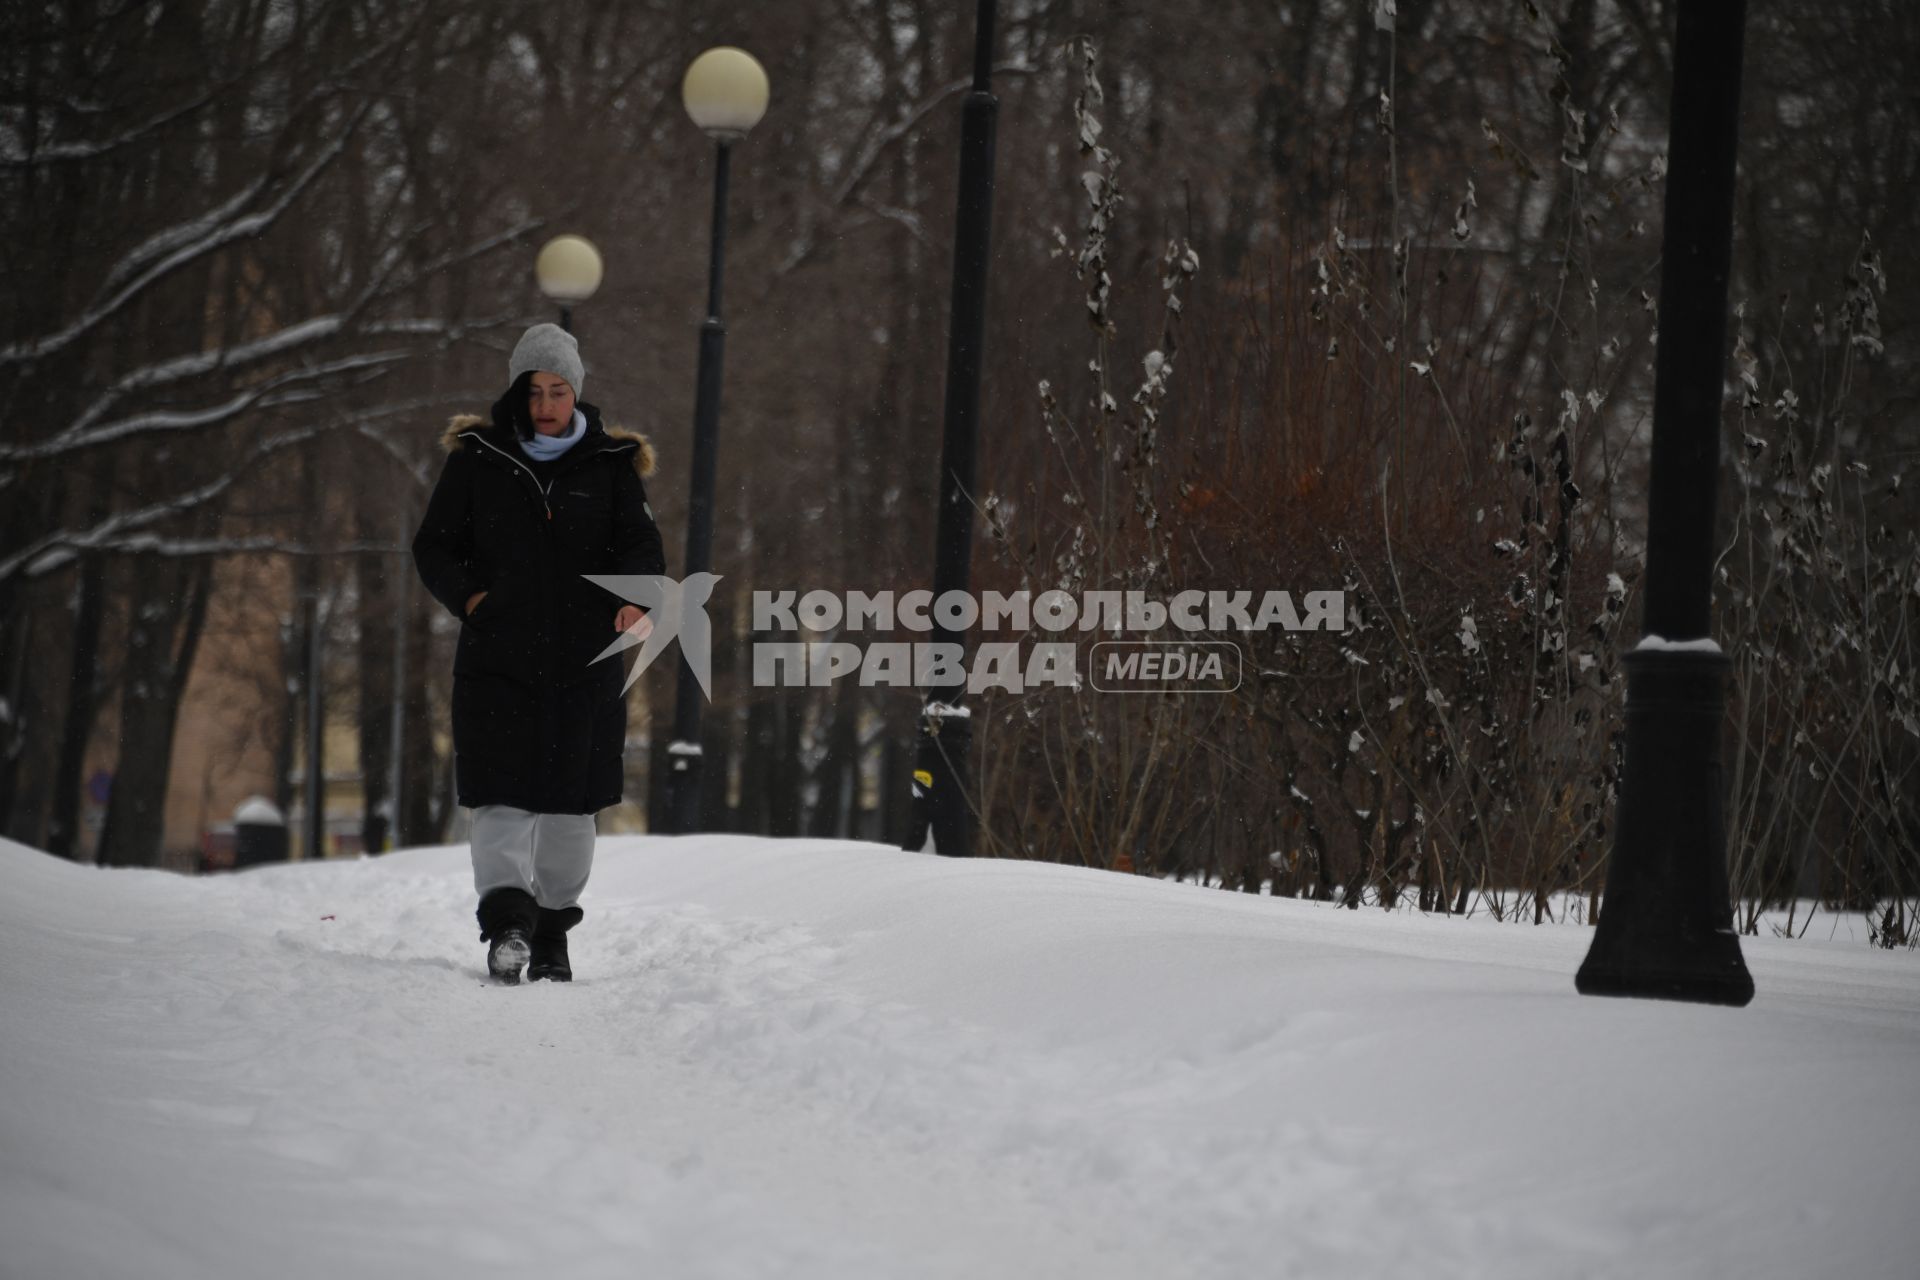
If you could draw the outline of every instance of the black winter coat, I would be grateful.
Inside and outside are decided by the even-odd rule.
[[[553,463],[534,462],[521,451],[503,397],[489,421],[468,414],[453,418],[441,436],[448,456],[411,549],[425,586],[461,623],[454,665],[452,712],[457,800],[463,807],[504,804],[543,813],[591,813],[622,800],[627,719],[622,654],[591,662],[617,636],[614,619],[626,601],[581,577],[585,574],[660,574],[666,570],[662,544],[642,482],[654,469],[654,453],[646,437],[602,424],[596,407],[578,404],[588,424],[583,438]],[[464,612],[467,598],[483,589],[487,595],[470,617]]]

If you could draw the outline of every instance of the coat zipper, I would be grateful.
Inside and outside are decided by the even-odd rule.
[[[542,494],[542,500],[548,521],[552,521],[552,512],[548,498],[550,494],[551,480],[546,486],[542,486],[536,474],[524,464],[488,441],[478,433],[474,433],[474,438],[527,473]]]
[[[560,473],[556,472],[554,479],[542,486],[536,474],[522,462],[490,442],[480,432],[464,433],[470,434],[478,441],[515,465],[528,474],[542,494],[542,500],[548,522],[552,521],[552,512],[549,500],[552,484],[560,477]],[[638,446],[631,444],[596,451],[605,453],[630,451]]]

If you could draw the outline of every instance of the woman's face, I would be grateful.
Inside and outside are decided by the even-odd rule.
[[[569,429],[575,406],[575,394],[571,386],[560,375],[544,372],[533,372],[530,379],[529,402],[529,414],[536,430],[542,435],[562,435]]]

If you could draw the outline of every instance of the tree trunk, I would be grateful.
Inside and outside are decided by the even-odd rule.
[[[646,801],[648,830],[655,833],[672,831],[668,803],[668,784],[673,762],[668,747],[673,739],[674,708],[671,692],[664,692],[659,696],[649,698],[649,752]]]
[[[742,832],[763,835],[770,832],[770,794],[774,781],[771,768],[775,730],[775,700],[778,690],[771,688],[755,688],[747,710],[742,771],[742,791],[739,808],[739,828]]]
[[[851,811],[857,799],[858,732],[857,725],[860,702],[857,687],[840,688],[824,711],[828,719],[825,751],[816,774],[818,795],[808,826],[809,834],[822,838],[849,838]]]
[[[400,694],[402,701],[401,799],[399,843],[405,846],[436,844],[445,839],[445,823],[436,820],[436,798],[441,794],[446,769],[437,748],[432,691],[439,674],[431,667],[433,611],[441,607],[423,590],[408,593],[405,669],[408,675]],[[450,807],[443,812],[450,817]]]
[[[802,835],[803,792],[804,773],[800,766],[804,710],[800,697],[792,690],[783,687],[776,690],[773,745],[773,756],[771,760],[768,833],[779,838]]]
[[[26,610],[13,607],[23,593],[0,582],[0,829],[18,838],[22,835],[16,826],[19,773],[25,747],[29,719],[25,708],[26,660],[32,641],[34,618]]]
[[[394,575],[400,568],[394,556],[369,550],[354,556],[359,605],[357,654],[358,763],[363,799],[361,830],[363,851],[374,854],[385,851],[392,822],[389,782],[393,748],[394,653],[395,647],[394,620],[398,603]],[[377,542],[393,533],[391,522],[379,519],[377,494],[359,490],[355,504],[356,539],[364,544]]]
[[[101,839],[99,861],[109,866],[151,866],[159,863],[164,837],[165,808],[178,709],[202,633],[211,585],[211,561],[142,556],[136,559],[127,657],[123,673],[119,738],[120,752]],[[184,612],[176,608],[183,596],[189,601]]]
[[[801,834],[801,774],[797,764],[801,708],[793,690],[783,687],[757,689],[747,717],[746,754],[742,771],[741,829],[751,833],[785,837]]]
[[[98,711],[98,653],[104,610],[106,557],[92,552],[84,557],[81,567],[66,704],[46,842],[47,851],[64,858],[77,859],[80,853],[80,806],[86,755]]]
[[[302,660],[304,631],[296,586],[295,595],[280,625],[280,676],[275,693],[278,709],[273,719],[273,768],[271,782],[272,800],[282,815],[290,815],[293,796],[292,785],[300,689],[304,682],[304,667]],[[293,579],[298,580],[297,565]]]
[[[44,595],[31,589],[18,573],[0,583],[0,829],[25,843],[39,843],[39,807],[23,783],[23,774],[35,752],[53,750],[48,724],[37,722],[32,708],[46,700],[34,688],[36,647],[49,644],[53,620],[34,617],[36,610],[45,608]],[[27,482],[11,486],[7,500],[0,502],[9,517],[0,523],[0,551],[19,545],[66,512],[67,472],[54,466],[44,470],[36,486],[29,471]]]

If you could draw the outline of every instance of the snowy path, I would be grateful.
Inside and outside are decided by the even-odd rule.
[[[1920,1263],[1920,956],[1843,943],[1747,941],[1760,996],[1747,1011],[1578,998],[1571,987],[1587,932],[1351,913],[1037,864],[951,863],[845,842],[607,838],[575,940],[576,984],[505,989],[483,983],[463,847],[199,879],[79,868],[0,842],[0,1277],[508,1276],[537,1268],[570,1277],[1386,1276],[1916,1276]]]

